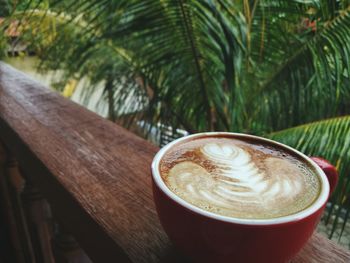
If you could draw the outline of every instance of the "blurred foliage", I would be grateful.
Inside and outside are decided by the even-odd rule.
[[[0,17],[5,17],[9,15],[10,15],[11,12],[11,8],[10,4],[8,0],[0,0]]]
[[[0,0],[0,59],[4,57],[6,55],[7,45],[7,40],[4,33],[5,32],[6,24],[4,20],[3,19],[10,14],[10,6],[7,0]]]

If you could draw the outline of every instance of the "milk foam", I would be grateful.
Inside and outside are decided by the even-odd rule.
[[[225,138],[226,139],[203,139],[188,143],[175,148],[163,157],[161,171],[162,177],[167,186],[177,195],[191,204],[212,212],[228,216],[243,218],[274,218],[298,212],[309,206],[318,196],[320,185],[317,175],[312,173],[302,162],[291,156],[281,156],[279,150],[274,151],[260,146],[258,148],[249,143]]]

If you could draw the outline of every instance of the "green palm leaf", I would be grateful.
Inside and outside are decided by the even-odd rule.
[[[332,204],[328,211],[328,215],[335,214],[335,220],[333,229],[331,235],[334,233],[339,217],[342,214],[347,217],[350,210],[350,116],[346,116],[324,120],[303,125],[272,133],[267,135],[267,137],[291,146],[310,156],[317,156],[322,157],[328,160],[336,166],[340,175],[338,186],[331,199]],[[325,219],[328,223],[329,217]],[[346,221],[346,219],[343,227],[344,228]]]
[[[296,9],[296,1],[290,1],[289,5],[286,1],[280,1],[283,6],[266,12],[267,6],[259,6],[263,10],[258,9],[255,23],[252,28],[255,32],[252,44],[255,48],[252,55],[256,60],[261,54],[261,46],[263,46],[264,60],[258,65],[262,68],[259,72],[260,83],[254,87],[250,97],[260,95],[258,100],[249,114],[252,119],[258,119],[266,125],[264,129],[277,130],[324,118],[337,116],[341,112],[348,115],[350,107],[349,102],[350,95],[348,87],[350,67],[350,9],[338,10],[328,21],[329,15],[322,17],[322,11],[326,8],[323,4],[319,11],[315,10],[314,21],[317,26],[315,32],[308,28],[303,28],[303,19],[308,19],[307,6],[299,6],[299,15],[295,16]],[[261,43],[260,36],[261,27],[265,23],[270,29]],[[294,21],[295,26],[291,25],[289,20]],[[282,33],[284,38],[277,36]]]

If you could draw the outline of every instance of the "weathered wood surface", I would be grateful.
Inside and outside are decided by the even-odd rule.
[[[319,234],[315,233],[311,239],[301,252],[300,252],[292,262],[293,263],[350,263],[350,251],[344,249],[340,247],[334,242],[326,238]]]
[[[0,62],[0,138],[13,151],[24,170],[28,170],[32,181],[51,204],[52,210],[67,230],[73,234],[94,262],[187,262],[179,252],[173,247],[159,224],[152,198],[150,170],[151,161],[158,149],[154,146],[114,124],[49,90],[18,71]],[[312,262],[350,262],[350,252],[342,249],[319,235],[314,235],[313,239],[293,262],[301,263]]]

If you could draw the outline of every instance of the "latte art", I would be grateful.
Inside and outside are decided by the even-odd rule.
[[[211,212],[233,217],[244,218],[273,218],[295,213],[308,207],[317,198],[320,187],[320,183],[316,175],[311,172],[302,162],[292,156],[282,156],[280,151],[247,142],[224,138],[207,138],[182,144],[165,154],[161,162],[161,174],[164,181],[170,190],[186,201],[196,206]]]
[[[217,195],[236,200],[264,203],[266,206],[270,202],[275,200],[275,198],[282,197],[286,199],[292,198],[300,192],[301,188],[300,182],[291,176],[285,175],[285,174],[276,178],[268,180],[263,179],[265,176],[251,160],[249,153],[238,147],[233,145],[229,146],[228,145],[220,146],[217,144],[208,144],[203,147],[203,152],[208,160],[217,162],[219,170],[213,174],[219,178],[220,183],[214,191]],[[288,161],[272,157],[269,158],[266,162],[279,162],[281,167],[284,166],[290,166]],[[192,176],[196,176],[193,172]]]

